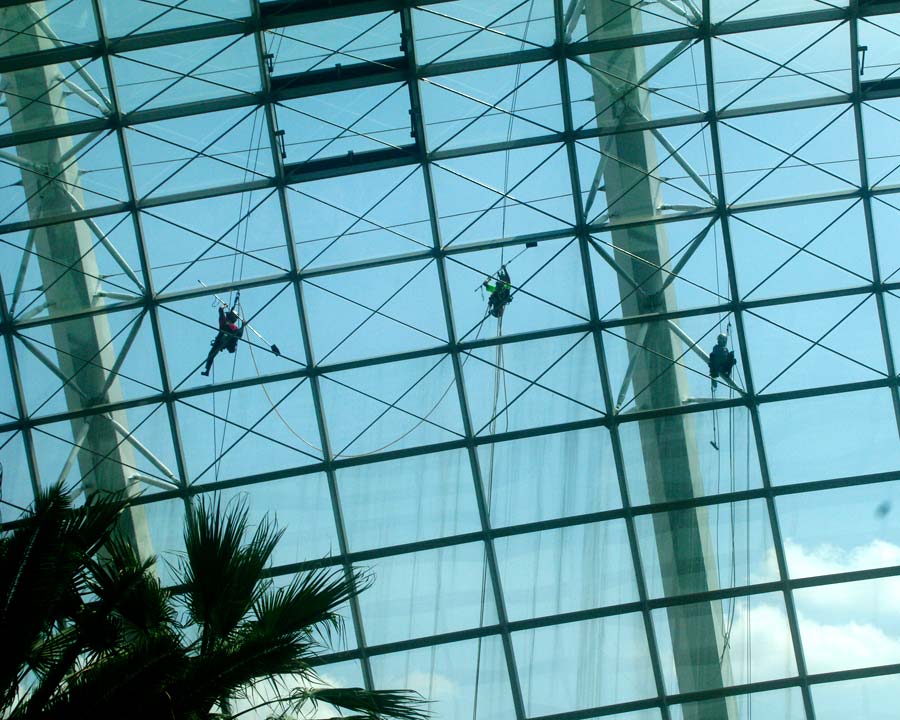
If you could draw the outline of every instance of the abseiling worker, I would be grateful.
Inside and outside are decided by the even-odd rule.
[[[491,316],[498,318],[502,317],[505,308],[511,301],[511,287],[510,278],[505,265],[503,265],[498,272],[496,282],[492,282],[493,278],[488,278],[483,282],[483,287],[489,291],[490,295],[488,301],[488,311]]]
[[[730,381],[732,371],[736,363],[734,352],[727,349],[727,336],[724,334],[719,334],[715,345],[710,353],[708,361],[710,376],[713,380],[714,386],[716,378],[722,377]]]
[[[218,309],[218,323],[219,329],[217,335],[211,343],[211,348],[205,362],[205,368],[200,374],[208,376],[217,354],[223,350],[232,353],[236,352],[238,340],[243,336],[243,323],[236,312],[237,300],[235,300],[235,305],[226,311],[227,306],[223,303]]]

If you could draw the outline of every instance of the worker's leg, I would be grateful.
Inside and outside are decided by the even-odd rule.
[[[201,373],[201,374],[208,377],[216,355],[222,350],[222,333],[220,332],[213,341],[211,348],[205,362],[205,368]]]

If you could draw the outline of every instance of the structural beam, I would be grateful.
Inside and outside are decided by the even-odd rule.
[[[26,250],[35,249],[47,306],[56,316],[102,305],[99,270],[88,225],[80,220],[36,228],[30,236]],[[118,380],[105,369],[117,366],[108,319],[103,313],[54,322],[51,326],[59,374],[64,379],[63,391],[69,411],[122,402],[123,396]],[[123,429],[127,435],[127,412],[120,410],[91,417],[89,422],[72,418],[71,425],[77,453],[64,462],[63,478],[77,456],[82,486],[88,494],[103,492],[121,493],[127,497],[135,494],[125,470],[135,466],[131,446],[119,437]],[[22,184],[30,215],[33,219],[68,214],[72,206],[83,207],[77,163],[66,160],[72,147],[71,138],[61,137],[18,146],[18,154],[25,166],[41,168],[41,172],[22,171]],[[56,64],[5,73],[5,94],[12,132],[51,127],[69,122],[64,85],[58,81],[61,72]],[[40,17],[48,15],[44,2],[0,9],[0,57],[43,52],[55,47],[54,34],[46,27],[43,34],[23,32],[33,25],[35,13]],[[144,509],[132,506],[122,516],[122,527],[142,556],[153,554]],[[97,95],[97,103],[108,103],[98,85],[82,67],[81,77]],[[31,102],[29,98],[42,98],[42,102]]]
[[[651,224],[611,229],[615,264],[625,271],[617,273],[623,318],[668,312],[676,307],[675,292],[662,270],[671,258],[664,224]],[[662,581],[666,598],[718,590],[715,555],[705,506],[686,511],[658,513],[652,517]],[[645,474],[651,504],[690,499],[703,495],[692,419],[688,414],[656,417],[638,422]],[[679,690],[716,689],[731,685],[728,655],[724,646],[722,605],[716,600],[690,607],[675,605],[666,610]],[[681,340],[666,321],[626,325],[626,339],[636,351],[630,358],[628,372],[636,395],[637,412],[681,405],[688,392],[684,371],[673,361],[682,354]],[[653,132],[616,133],[605,138],[610,156],[618,160],[605,162],[603,184],[610,210],[617,220],[653,216],[662,204],[661,183],[651,172],[658,164]],[[650,117],[649,93],[642,85],[662,67],[659,63],[647,71],[642,47],[624,47],[616,51],[589,55],[598,127],[622,125]],[[626,10],[615,0],[587,0],[585,11],[590,41],[605,36],[629,36],[641,33],[641,11],[633,7]],[[737,717],[733,699],[720,698],[683,709],[685,720],[732,720]],[[671,61],[677,53],[670,53],[664,60]],[[630,88],[624,93],[614,85]]]

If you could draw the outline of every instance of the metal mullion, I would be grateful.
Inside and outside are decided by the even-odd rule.
[[[570,136],[565,142],[570,174],[570,182],[575,212],[583,275],[591,325],[599,376],[606,409],[606,415],[622,505],[622,513],[626,528],[640,608],[657,697],[654,705],[659,707],[663,720],[672,720],[666,697],[666,691],[661,659],[652,614],[648,605],[649,596],[627,483],[625,463],[616,417],[615,401],[610,382],[593,274],[591,262],[590,234],[587,227],[587,219],[583,205],[575,142]],[[565,132],[572,133],[574,124],[571,109],[571,98],[565,54],[557,60]],[[566,24],[561,0],[554,0],[556,40],[561,47],[566,47]]]
[[[347,11],[339,5],[324,11],[309,12],[305,18],[295,14],[289,17],[273,15],[259,19],[257,14],[243,18],[150,32],[110,39],[106,42],[111,52],[115,54],[176,44],[192,40],[207,39],[304,24],[347,16]],[[847,19],[849,13],[842,8],[827,9],[725,22],[716,26],[717,34],[731,34]],[[101,43],[96,40],[61,49],[54,49],[6,58],[0,63],[0,74],[36,66],[76,60],[88,60],[101,54]],[[672,30],[652,32],[625,38],[614,38],[570,44],[572,54],[585,54],[591,52],[670,42],[698,37],[698,30],[685,27]],[[439,68],[423,67],[443,73],[456,72],[453,68],[458,65],[463,68],[476,61],[496,63],[498,58],[492,57],[439,63]],[[399,2],[382,3],[370,12],[396,10]],[[538,51],[523,51],[547,59],[552,56],[552,48],[542,48]],[[868,16],[884,14],[885,10],[872,7],[858,14]],[[432,4],[448,0],[429,0],[416,5]],[[504,64],[517,64],[517,60],[509,60]],[[279,19],[288,21],[279,24]]]
[[[789,583],[786,555],[774,498],[759,414],[758,399],[755,392],[741,308],[736,307],[733,313],[737,337],[742,350],[741,357],[747,394],[745,398],[752,423],[765,498],[779,574],[781,590],[785,606],[807,720],[815,720],[815,712],[810,689],[806,679],[807,671],[800,633],[799,619]],[[727,200],[718,130],[719,121],[713,112],[709,125],[713,159],[715,171],[724,251],[732,301],[740,297],[737,282],[736,268],[730,234]],[[710,10],[711,0],[702,0],[705,65],[708,104],[711,109],[716,107],[712,45],[712,29],[710,25]]]
[[[352,578],[353,566],[348,560],[349,546],[328,434],[319,378],[314,371],[315,365],[311,342],[311,332],[305,306],[302,285],[299,278],[300,270],[286,190],[283,161],[280,155],[274,102],[267,100],[264,106],[265,118],[269,135],[269,143],[275,175],[287,252],[289,261],[296,306],[305,356],[306,365],[310,372],[310,391],[320,438],[320,445],[323,461],[322,465],[327,481],[341,560],[345,576],[348,580]],[[348,599],[365,688],[370,691],[374,690],[375,685],[369,660],[358,595]],[[266,48],[262,33],[259,0],[253,0],[254,38],[261,83],[267,94],[272,90],[265,58]]]
[[[158,367],[162,385],[162,401],[165,406],[181,489],[179,493],[188,512],[190,503],[189,498],[181,493],[187,485],[187,465],[174,402],[171,398],[172,389],[169,377],[168,365],[163,346],[163,336],[160,326],[151,264],[140,214],[137,208],[137,197],[132,163],[124,132],[116,82],[110,58],[105,22],[99,0],[91,0],[103,50],[102,60],[107,81],[111,113],[117,118],[115,128],[128,196],[128,202],[143,279],[144,305],[145,311],[149,317]]]
[[[513,703],[516,720],[524,720],[526,715],[516,659],[509,629],[509,623],[493,538],[491,534],[490,506],[485,496],[484,485],[474,438],[473,424],[464,381],[463,368],[452,309],[452,298],[446,271],[446,260],[442,250],[443,242],[431,169],[431,162],[427,155],[427,127],[424,119],[419,88],[419,69],[416,52],[416,43],[411,10],[407,6],[400,11],[404,51],[414,72],[408,83],[415,139],[419,151],[437,272],[460,412],[463,424],[465,446],[468,456],[481,529],[479,536],[483,544],[484,560],[489,575]]]
[[[0,278],[0,323],[3,329],[3,340],[6,348],[10,377],[13,387],[13,392],[20,421],[25,421],[28,417],[28,413],[23,386],[13,339],[13,326],[7,303],[2,278]],[[36,498],[40,488],[40,483],[37,458],[30,427],[22,427],[18,429],[22,434],[27,464],[32,491],[32,497]]]
[[[860,181],[868,245],[869,249],[875,295],[888,375],[893,378],[897,376],[884,296],[884,290],[881,284],[881,272],[871,205],[865,138],[862,115],[859,74],[858,35],[858,22],[859,4],[858,0],[853,0],[850,4],[850,51],[854,122],[856,133]],[[900,393],[895,385],[891,392],[898,432],[900,434]]]
[[[96,218],[128,211],[130,205],[125,202],[120,202],[113,205],[107,205],[86,210],[82,212],[74,212],[63,215],[49,216],[42,216],[36,218],[4,224],[0,224],[0,235],[10,234],[27,230],[32,230],[50,225],[78,221],[90,216]],[[20,251],[23,248],[17,246]]]

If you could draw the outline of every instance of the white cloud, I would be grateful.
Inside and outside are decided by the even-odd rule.
[[[794,578],[836,573],[887,566],[900,565],[900,546],[877,539],[867,544],[847,549],[828,544],[822,544],[810,549],[805,548],[800,544],[788,539],[785,543],[786,558],[790,574]],[[771,553],[769,561],[774,564],[774,557]]]
[[[881,578],[800,589],[794,592],[805,660],[810,673],[869,667],[900,662],[900,578]],[[739,602],[733,626],[729,655],[735,682],[757,681],[794,674],[793,653],[785,610],[779,601],[771,602],[767,597],[751,602],[749,617],[746,602]],[[900,565],[900,546],[878,539],[849,549],[825,543],[810,548],[790,539],[785,542],[786,561],[792,578],[811,577],[867,569]],[[854,717],[858,708],[853,707],[853,693],[847,693],[846,707],[841,707],[843,693],[833,693],[829,695],[828,717]],[[873,703],[883,702],[886,706],[894,703],[894,694],[887,691],[888,685],[872,685],[871,692],[884,697],[872,698]],[[758,577],[766,576],[776,569],[774,552],[769,551]]]

